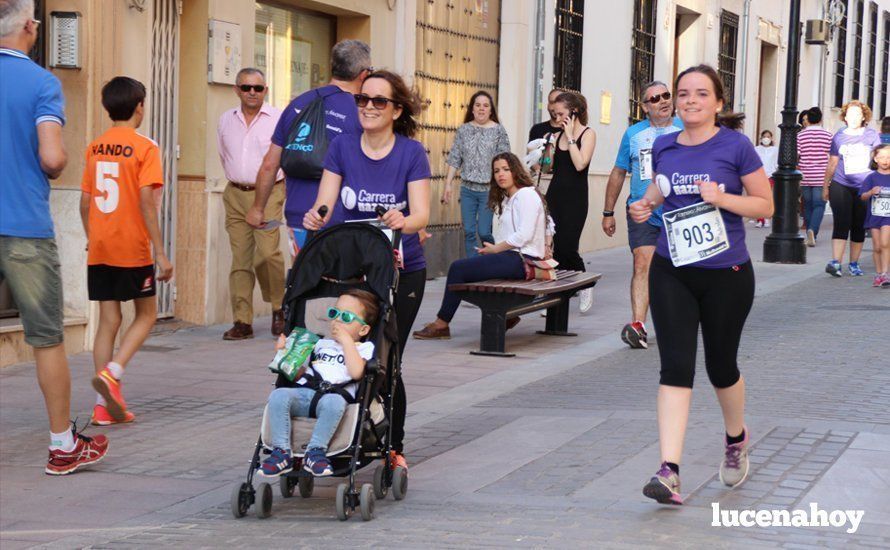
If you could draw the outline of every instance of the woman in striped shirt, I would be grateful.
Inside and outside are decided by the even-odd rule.
[[[804,128],[798,135],[797,147],[799,159],[799,169],[803,176],[801,184],[801,193],[804,206],[803,210],[804,224],[806,228],[806,244],[811,247],[815,246],[825,209],[826,203],[822,196],[822,190],[823,180],[827,169],[832,138],[832,134],[821,126],[822,118],[822,111],[816,106],[802,113],[802,123]]]

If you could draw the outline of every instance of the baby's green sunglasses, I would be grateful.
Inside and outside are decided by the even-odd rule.
[[[327,311],[327,317],[331,320],[341,319],[344,323],[348,324],[356,321],[363,325],[367,326],[367,323],[357,315],[349,311],[340,310],[335,307],[329,307]]]

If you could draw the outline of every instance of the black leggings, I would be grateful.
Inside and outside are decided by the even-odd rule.
[[[585,271],[585,264],[579,253],[580,238],[584,228],[588,213],[588,187],[585,175],[582,185],[571,181],[551,181],[550,186],[547,191],[546,198],[548,209],[556,227],[556,231],[553,237],[553,257],[560,265],[560,269]]]
[[[845,186],[833,181],[830,183],[829,199],[834,221],[832,238],[846,241],[848,237],[852,243],[863,243],[865,238],[864,224],[866,216],[866,202],[859,199],[857,189]]]
[[[737,353],[745,321],[753,303],[755,279],[751,261],[731,268],[713,269],[690,267],[674,267],[670,260],[655,253],[649,272],[649,293],[651,314],[656,331],[661,364],[660,385],[692,388],[694,379],[699,325],[701,327],[707,373],[712,385],[719,389],[733,386],[740,378],[737,362]]]
[[[394,306],[396,314],[399,342],[399,354],[401,359],[404,353],[405,345],[410,335],[413,324],[417,316],[424,294],[426,279],[426,268],[408,273],[400,273],[398,290]],[[403,450],[404,428],[406,416],[407,402],[405,387],[401,375],[396,381],[393,399],[393,415],[391,419],[392,429],[392,448],[400,454]]]

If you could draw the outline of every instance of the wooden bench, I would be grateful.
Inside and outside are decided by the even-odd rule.
[[[552,281],[495,279],[483,281],[450,285],[449,289],[459,295],[461,299],[479,307],[482,312],[480,351],[471,351],[472,354],[510,357],[516,354],[505,353],[506,320],[534,311],[546,309],[546,328],[538,334],[562,336],[576,336],[576,334],[568,332],[569,300],[578,291],[595,286],[602,274],[563,270],[557,270],[557,279]]]

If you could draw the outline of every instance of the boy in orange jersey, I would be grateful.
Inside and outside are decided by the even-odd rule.
[[[93,425],[107,425],[134,421],[134,416],[127,408],[121,389],[121,378],[125,367],[147,337],[157,317],[155,262],[158,280],[165,281],[172,277],[173,267],[164,252],[159,226],[155,193],[163,184],[162,164],[157,143],[135,132],[143,120],[146,91],[143,84],[128,77],[115,77],[102,88],[102,104],[113,122],[112,127],[87,147],[80,211],[88,242],[88,290],[90,300],[100,301],[100,315],[93,351],[96,375],[92,383],[98,394],[92,417]],[[121,302],[135,300],[135,319],[122,337],[119,349],[114,353],[115,338],[122,322]]]

